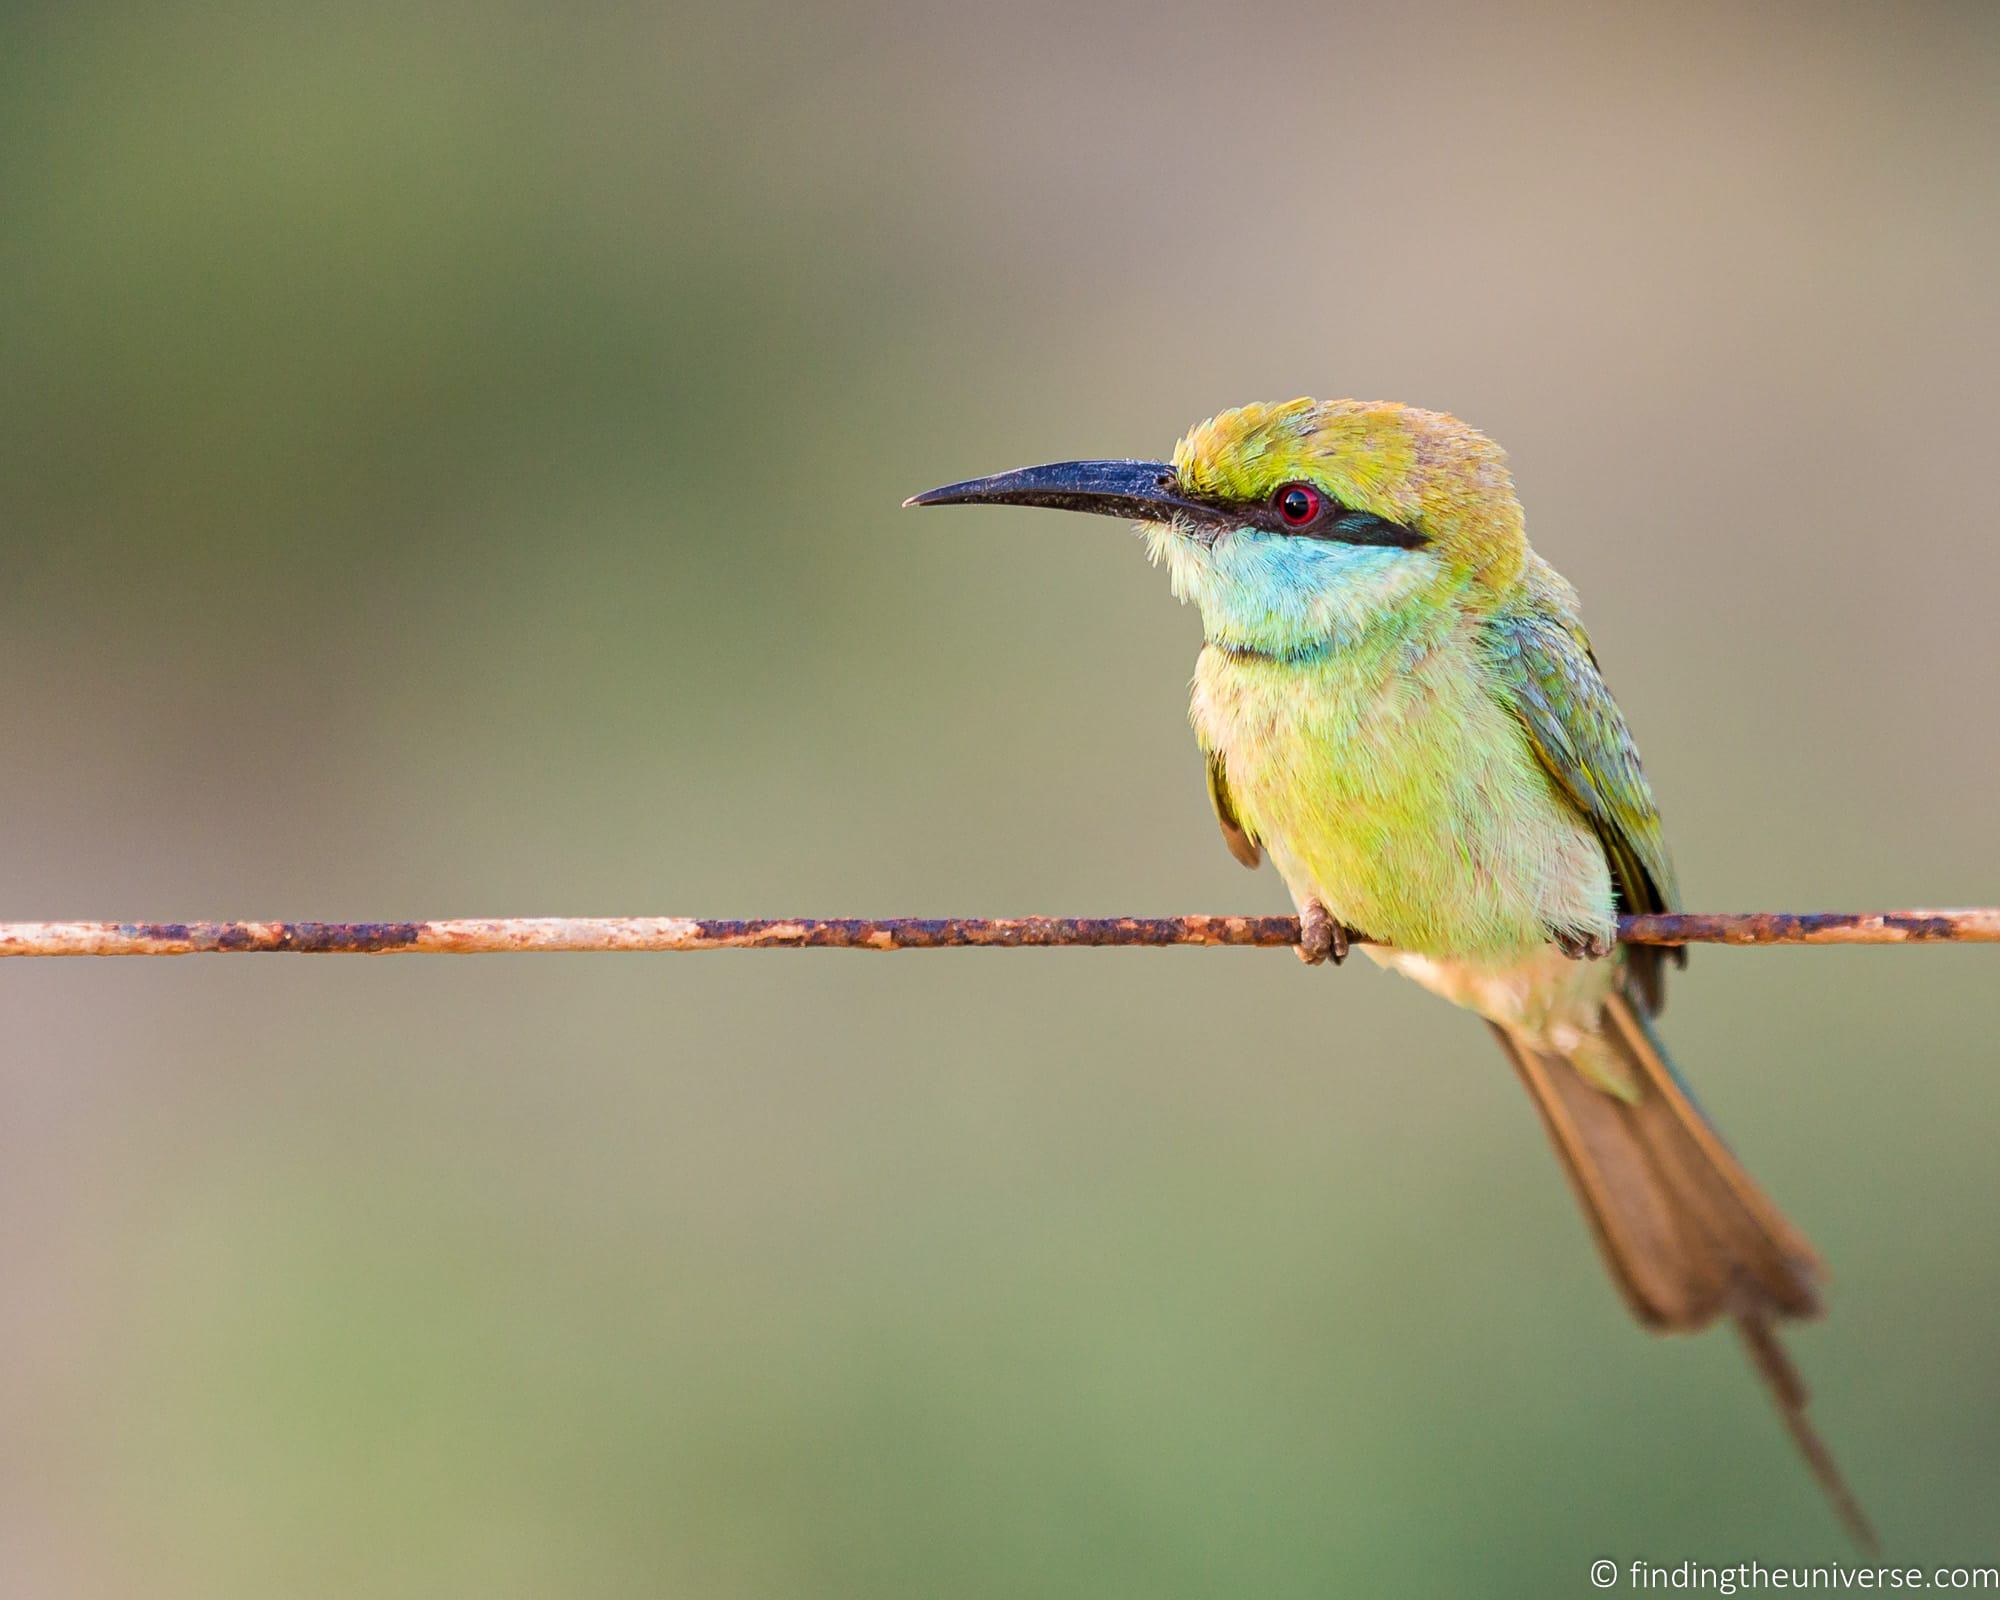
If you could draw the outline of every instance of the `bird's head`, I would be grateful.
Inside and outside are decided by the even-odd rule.
[[[1220,644],[1277,654],[1299,653],[1356,636],[1401,615],[1460,594],[1475,602],[1504,592],[1519,578],[1526,556],[1522,516],[1500,448],[1454,417],[1395,404],[1300,399],[1281,405],[1251,405],[1219,414],[1188,432],[1167,462],[1110,460],[1062,462],[946,486],[911,498],[910,505],[982,503],[1040,506],[1113,516],[1142,523],[1154,558],[1168,565],[1175,592],[1202,610],[1208,638]]]

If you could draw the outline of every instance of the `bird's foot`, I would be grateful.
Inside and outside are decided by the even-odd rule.
[[[1615,938],[1602,932],[1580,933],[1574,930],[1554,930],[1551,937],[1564,955],[1572,960],[1603,959],[1611,955],[1616,946]]]
[[[1319,965],[1330,960],[1337,966],[1344,962],[1349,953],[1349,936],[1346,928],[1330,916],[1325,907],[1316,901],[1310,901],[1301,912],[1301,939],[1295,948],[1300,959],[1309,965]]]

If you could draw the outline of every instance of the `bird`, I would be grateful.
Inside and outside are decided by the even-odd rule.
[[[1505,452],[1455,416],[1398,403],[1303,399],[1224,410],[1184,434],[1167,460],[1070,460],[957,482],[910,497],[905,506],[1006,505],[1101,515],[1134,523],[1177,598],[1199,610],[1204,632],[1189,704],[1213,811],[1230,854],[1251,869],[1269,857],[1297,908],[1304,961],[1340,964],[1353,948],[1485,1020],[1534,1103],[1618,1292],[1643,1328],[1678,1334],[1732,1321],[1783,1423],[1842,1523],[1864,1549],[1877,1547],[1870,1523],[1806,1412],[1807,1391],[1777,1329],[1823,1311],[1821,1258],[1721,1140],[1663,1047],[1655,1025],[1670,967],[1685,966],[1686,948],[1620,945],[1617,916],[1679,910],[1679,892],[1658,809],[1626,720],[1606,684],[1571,585],[1531,547]]]

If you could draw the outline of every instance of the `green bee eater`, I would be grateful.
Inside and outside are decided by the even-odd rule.
[[[1503,451],[1457,418],[1397,404],[1302,400],[1228,410],[1190,431],[1168,461],[1088,460],[1033,467],[932,490],[907,503],[1043,506],[1135,520],[1178,597],[1199,607],[1205,636],[1192,683],[1191,722],[1206,758],[1209,794],[1228,849],[1249,868],[1269,854],[1298,908],[1306,961],[1343,960],[1353,931],[1370,957],[1485,1018],[1534,1101],[1620,1292],[1642,1325],[1685,1332],[1731,1317],[1798,1445],[1851,1531],[1871,1544],[1866,1521],[1804,1413],[1806,1394],[1774,1325],[1819,1314],[1819,1259],[1719,1139],[1664,1053],[1652,1026],[1668,964],[1684,965],[1686,951],[1618,945],[1617,914],[1676,910],[1678,895],[1657,809],[1623,716],[1602,679],[1570,585],[1530,547]]]

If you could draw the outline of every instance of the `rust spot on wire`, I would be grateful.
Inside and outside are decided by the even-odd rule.
[[[426,924],[418,922],[335,923],[308,921],[288,923],[279,922],[64,924],[40,925],[46,930],[66,936],[66,941],[98,945],[106,948],[30,949],[12,928],[0,935],[0,954],[184,954],[217,953],[386,953],[411,949],[421,940]]]
[[[272,950],[306,953],[385,953],[407,950],[419,943],[424,924],[414,922],[384,922],[349,924],[307,922],[284,926]]]

